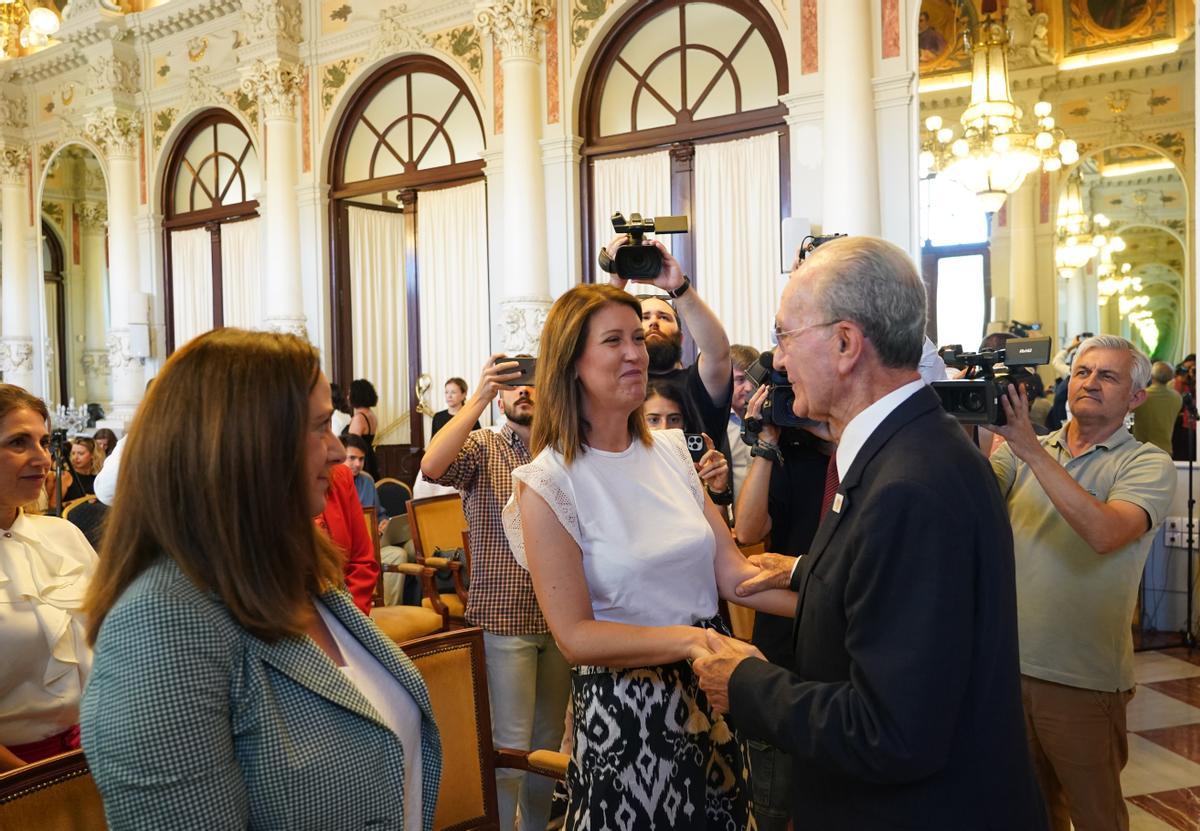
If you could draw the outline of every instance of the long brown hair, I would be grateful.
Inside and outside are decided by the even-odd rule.
[[[101,545],[99,567],[88,594],[89,642],[94,643],[105,617],[131,582],[160,556],[170,556],[194,584],[217,595],[242,627],[267,641],[302,634],[312,614],[308,596],[342,581],[341,555],[318,533],[307,506],[303,447],[308,426],[308,399],[319,372],[319,357],[311,345],[291,335],[222,328],[202,335],[175,352],[164,366],[138,410],[130,430],[119,473],[118,492]]]
[[[555,301],[542,328],[535,379],[537,395],[537,413],[531,429],[531,452],[535,455],[547,446],[561,454],[568,465],[584,450],[586,425],[582,413],[582,391],[575,367],[586,345],[591,320],[595,313],[609,304],[626,305],[641,319],[641,305],[633,296],[608,284],[583,284],[572,287]],[[628,428],[632,436],[648,446],[653,442],[642,409],[638,407],[629,415]]]
[[[84,474],[93,475],[97,475],[101,471],[106,456],[104,448],[92,438],[80,436],[76,436],[69,441],[73,445],[77,444],[86,448],[89,452],[91,456],[91,463],[89,469],[80,472]]]

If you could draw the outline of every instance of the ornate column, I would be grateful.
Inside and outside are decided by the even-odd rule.
[[[243,91],[258,100],[264,124],[264,235],[271,243],[271,262],[265,270],[263,290],[265,322],[270,329],[296,334],[307,339],[308,333],[304,311],[300,261],[299,208],[297,191],[299,167],[297,152],[300,132],[296,114],[300,77],[296,64],[275,58],[267,60],[256,60],[244,74],[241,83]]]
[[[504,180],[504,215],[512,225],[503,229],[503,272],[504,297],[501,301],[501,347],[506,351],[536,353],[541,329],[550,305],[547,246],[540,241],[546,222],[544,175],[541,156],[541,116],[539,59],[540,35],[550,14],[547,0],[491,0],[476,7],[475,23],[483,36],[490,35],[502,54],[504,131],[502,136]],[[530,228],[537,243],[530,247]]]
[[[877,155],[875,98],[872,78],[874,53],[863,36],[876,28],[871,0],[839,0],[836,4],[826,1],[820,20],[820,48],[824,111],[823,120],[823,181],[822,232],[879,235],[881,227],[878,159]]]
[[[1010,196],[1008,202],[1008,214],[1010,230],[1010,260],[1009,265],[1010,287],[1010,318],[1027,324],[1039,320],[1038,307],[1037,254],[1035,232],[1036,192],[1040,185],[1038,175],[1030,175],[1016,193]]]
[[[1083,269],[1075,269],[1066,281],[1066,310],[1065,317],[1067,324],[1066,342],[1070,343],[1076,335],[1086,330],[1087,323],[1086,308],[1086,300],[1087,294],[1085,278]]]
[[[106,343],[108,330],[107,300],[106,291],[105,233],[107,224],[107,208],[100,202],[84,202],[79,204],[79,214],[82,227],[81,254],[85,304],[85,346],[81,361],[86,387],[87,402],[100,402],[107,410],[111,405],[110,373]]]
[[[109,365],[111,370],[113,406],[109,417],[128,424],[144,390],[144,371],[146,350],[141,337],[133,338],[131,325],[143,328],[148,323],[145,297],[140,290],[140,266],[137,239],[138,177],[137,167],[139,138],[142,130],[141,115],[116,108],[107,108],[92,114],[85,126],[85,134],[104,150],[109,169],[107,214],[109,250],[108,293],[111,300],[107,344]]]
[[[28,176],[29,150],[25,145],[5,144],[0,151],[0,231],[3,235],[0,256],[0,369],[4,382],[17,385],[36,393],[41,391],[35,375],[33,339],[35,318],[32,312],[36,286],[35,275],[28,258],[28,242],[30,237]]]

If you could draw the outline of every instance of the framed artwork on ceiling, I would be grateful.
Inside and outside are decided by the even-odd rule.
[[[964,71],[970,69],[971,59],[963,41],[964,30],[974,26],[977,16],[973,2],[960,3],[953,0],[922,0],[918,26],[918,46],[920,74],[924,76],[937,73]]]
[[[1178,37],[1175,8],[1175,0],[1064,0],[1066,54],[1073,54]]]

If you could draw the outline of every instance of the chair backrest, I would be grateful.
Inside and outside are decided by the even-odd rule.
[[[466,628],[424,637],[405,643],[402,648],[421,673],[427,686],[441,739],[444,764],[434,823],[434,829],[461,829],[496,828],[499,821],[495,787],[495,757],[493,748],[482,629]]]
[[[363,517],[372,546],[372,550],[376,565],[380,567],[382,563],[381,556],[381,545],[376,506],[363,507]],[[376,585],[372,597],[372,604],[379,607],[384,603],[383,580],[383,570],[379,567]]]
[[[0,775],[0,829],[37,829],[41,831],[103,831],[107,828],[101,799],[82,751],[76,750]]]
[[[405,513],[407,501],[412,498],[412,489],[405,483],[392,477],[385,477],[378,480],[375,484],[377,493],[381,504],[389,517],[395,517]]]
[[[71,502],[65,506],[62,516],[81,530],[93,547],[98,549],[103,530],[103,523],[109,509],[107,505],[98,501],[95,496],[87,496]]]
[[[435,549],[452,550],[461,547],[462,532],[468,528],[463,509],[461,496],[457,493],[420,499],[408,500],[408,513],[417,562],[423,562],[426,556],[434,556]]]

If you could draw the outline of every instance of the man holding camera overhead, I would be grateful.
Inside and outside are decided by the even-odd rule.
[[[1138,442],[1124,427],[1125,416],[1145,399],[1151,366],[1148,358],[1122,337],[1103,335],[1082,340],[1075,351],[1066,393],[1073,418],[1061,429],[1039,439],[1031,425],[1025,388],[1011,385],[1001,403],[1008,423],[993,428],[1007,440],[990,458],[1006,504],[1014,537],[1022,692],[1028,740],[1053,830],[1129,829],[1129,821],[1119,778],[1128,756],[1125,711],[1134,686],[1131,622],[1139,579],[1155,530],[1170,506],[1178,478],[1169,456],[1154,445]]]
[[[704,431],[720,449],[724,444],[733,388],[729,339],[719,319],[699,296],[677,261],[659,240],[649,240],[641,244],[655,247],[661,255],[662,267],[652,279],[638,278],[666,292],[666,296],[643,296],[641,302],[650,376],[664,379],[681,387],[688,411],[685,415],[689,431]],[[601,267],[610,272],[610,284],[623,289],[630,280],[615,271],[621,260],[617,250],[629,242],[629,236],[622,233],[610,242],[600,257]],[[685,368],[682,362],[682,340],[681,319],[685,319],[699,353],[697,361]]]
[[[458,488],[463,494],[472,556],[471,588],[465,613],[468,623],[483,628],[494,746],[557,749],[561,744],[567,698],[570,688],[570,669],[554,641],[537,602],[529,572],[515,561],[502,526],[501,512],[512,493],[512,470],[530,462],[530,432],[536,408],[532,358],[521,356],[521,361],[494,354],[486,363],[474,392],[447,424],[431,439],[421,463],[421,472],[431,483]],[[555,780],[510,769],[497,769],[496,777],[501,831],[513,830],[519,804],[521,828],[546,829]],[[472,428],[497,394],[506,423],[499,431]]]

